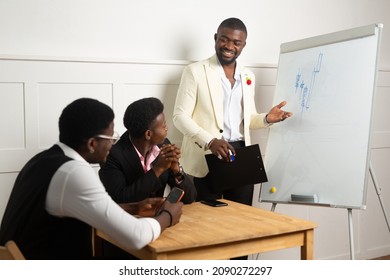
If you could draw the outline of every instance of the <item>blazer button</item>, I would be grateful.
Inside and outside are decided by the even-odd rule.
[[[221,129],[218,131],[221,133],[223,133],[223,130]]]

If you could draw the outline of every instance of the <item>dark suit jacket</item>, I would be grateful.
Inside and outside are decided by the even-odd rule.
[[[162,197],[167,183],[171,188],[176,187],[183,189],[185,193],[182,199],[182,203],[192,203],[196,198],[197,193],[190,177],[185,173],[184,180],[178,185],[172,172],[168,169],[158,178],[152,169],[145,173],[136,150],[130,141],[128,132],[125,132],[119,141],[112,148],[106,162],[102,164],[99,173],[100,178],[110,196],[118,203],[137,202],[149,197]],[[170,143],[168,139],[164,143]]]

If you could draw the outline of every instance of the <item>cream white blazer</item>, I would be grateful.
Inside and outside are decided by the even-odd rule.
[[[184,136],[181,148],[182,157],[180,161],[186,173],[196,177],[203,177],[207,175],[208,169],[204,154],[210,153],[207,147],[207,145],[211,139],[216,138],[220,139],[223,131],[223,94],[219,67],[216,54],[208,59],[191,64],[185,67],[182,74],[181,81],[176,98],[173,115],[173,122],[175,126]],[[255,77],[251,71],[241,66],[238,70],[240,72],[242,83],[244,114],[244,134],[246,145],[251,145],[249,129],[263,128],[268,126],[264,121],[265,113],[257,114],[254,101]],[[251,80],[250,86],[246,83],[247,79]]]

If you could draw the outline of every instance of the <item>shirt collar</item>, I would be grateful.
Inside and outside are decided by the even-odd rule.
[[[56,145],[58,145],[63,151],[65,155],[75,160],[86,162],[87,162],[79,153],[67,145],[61,142],[57,142]]]
[[[148,158],[152,157],[154,160],[159,155],[160,149],[157,145],[154,145],[151,150],[147,155]],[[144,162],[145,159],[133,143],[129,134],[129,138],[130,142],[133,146],[138,155],[141,162]]]
[[[158,155],[160,151],[160,148],[156,145],[154,145],[151,150],[147,155],[147,158],[149,155],[153,155],[156,158]],[[144,160],[144,158],[140,152],[138,150],[134,144],[132,142],[132,144],[138,155],[141,160]]]
[[[236,59],[236,62],[234,78],[236,81],[239,80],[241,80],[241,76],[240,69],[241,69],[238,61]],[[221,75],[223,75],[223,77],[225,77],[225,73],[221,64],[217,56],[217,61],[218,67],[220,71]]]

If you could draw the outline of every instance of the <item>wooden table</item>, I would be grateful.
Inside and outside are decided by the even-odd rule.
[[[132,250],[128,252],[142,259],[229,259],[235,257],[293,247],[301,247],[301,259],[314,259],[313,240],[314,229],[318,226],[312,222],[241,204],[226,200],[221,200],[228,203],[228,206],[220,207],[211,207],[197,202],[183,207],[183,214],[178,224],[165,230],[158,239],[140,250]],[[120,247],[112,238],[100,231],[95,231],[95,245],[98,244],[100,237]]]

